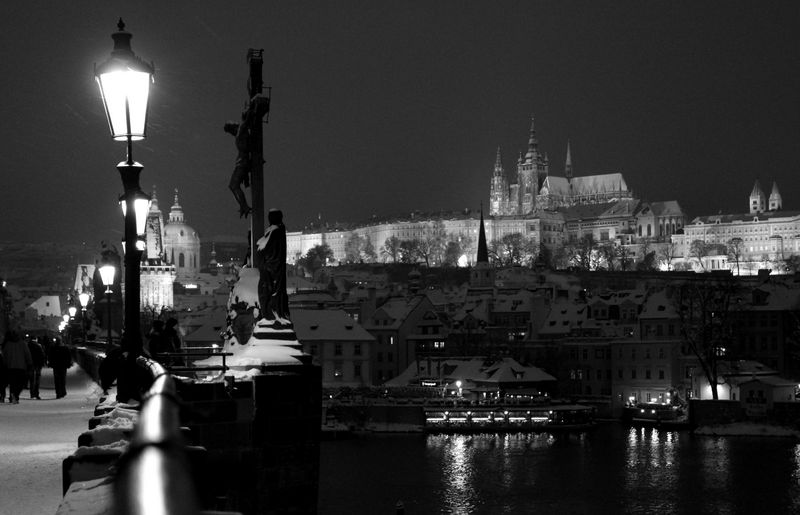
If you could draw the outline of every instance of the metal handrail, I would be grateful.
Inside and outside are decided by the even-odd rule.
[[[152,383],[145,394],[130,446],[120,463],[114,491],[114,513],[130,515],[197,515],[200,511],[199,502],[187,461],[184,442],[180,429],[180,408],[174,381],[164,367],[154,360],[141,356],[137,358],[137,364],[148,376]]]

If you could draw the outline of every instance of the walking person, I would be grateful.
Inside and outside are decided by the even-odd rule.
[[[0,403],[5,403],[6,391],[8,385],[7,370],[5,360],[2,350],[2,346],[0,346]]]
[[[28,346],[32,359],[32,366],[29,375],[29,387],[31,399],[36,399],[41,400],[39,393],[41,371],[45,364],[46,359],[44,349],[37,339],[33,338],[28,342]]]
[[[177,328],[178,322],[176,318],[170,317],[166,322],[163,336],[167,344],[168,352],[174,353],[178,353],[182,351],[182,343]],[[173,356],[171,360],[169,360],[169,364],[173,366],[182,366],[185,364],[181,356]]]
[[[5,341],[3,345],[3,354],[5,358],[10,389],[10,394],[9,398],[11,403],[15,404],[19,404],[19,397],[27,382],[29,370],[32,368],[32,358],[28,346],[22,339],[17,331],[11,330],[6,333]]]
[[[56,396],[57,400],[66,396],[66,374],[67,370],[72,364],[72,357],[69,348],[64,345],[60,338],[56,338],[50,349],[48,356],[48,364],[53,370]]]

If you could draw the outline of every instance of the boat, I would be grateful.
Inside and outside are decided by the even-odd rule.
[[[684,411],[681,407],[673,404],[663,403],[636,403],[638,404],[626,406],[623,413],[623,421],[630,423],[632,425],[648,425],[672,427],[678,428],[685,425],[688,426],[688,420]]]
[[[504,432],[579,432],[591,429],[595,426],[594,414],[595,410],[593,407],[574,404],[565,405],[507,406],[487,406],[467,407],[455,406],[451,408],[425,408],[425,433],[479,433]]]

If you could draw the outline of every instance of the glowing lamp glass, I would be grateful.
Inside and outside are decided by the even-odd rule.
[[[137,192],[133,200],[134,208],[134,212],[136,219],[136,229],[137,235],[141,236],[145,235],[146,222],[150,207],[151,200],[148,196],[141,192]],[[124,219],[127,213],[127,203],[124,198],[120,200],[120,205]]]
[[[74,306],[70,306],[68,309],[69,315],[70,317],[74,317],[77,312],[77,308]]]
[[[106,72],[97,74],[96,78],[102,97],[111,133],[114,140],[140,140],[145,138],[146,120],[150,85],[153,81],[152,74],[147,71],[138,71],[120,61]]]
[[[82,308],[86,308],[88,304],[90,299],[90,295],[88,293],[84,292],[78,295],[79,301]]]
[[[107,264],[100,267],[99,271],[103,285],[107,287],[106,293],[110,293],[110,289],[113,284],[116,273],[116,269],[113,265]]]

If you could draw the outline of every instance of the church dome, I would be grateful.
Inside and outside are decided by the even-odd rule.
[[[170,210],[168,220],[164,228],[164,234],[166,242],[173,245],[183,245],[197,243],[199,244],[200,239],[198,233],[190,226],[185,222],[184,213],[178,199],[178,192],[176,188],[174,199],[174,203]]]
[[[168,220],[164,227],[164,236],[163,240],[164,252],[167,261],[176,266],[177,278],[179,282],[192,281],[200,269],[200,236],[193,228],[186,223],[183,210],[178,199],[178,193],[176,188],[173,205],[170,210]]]

